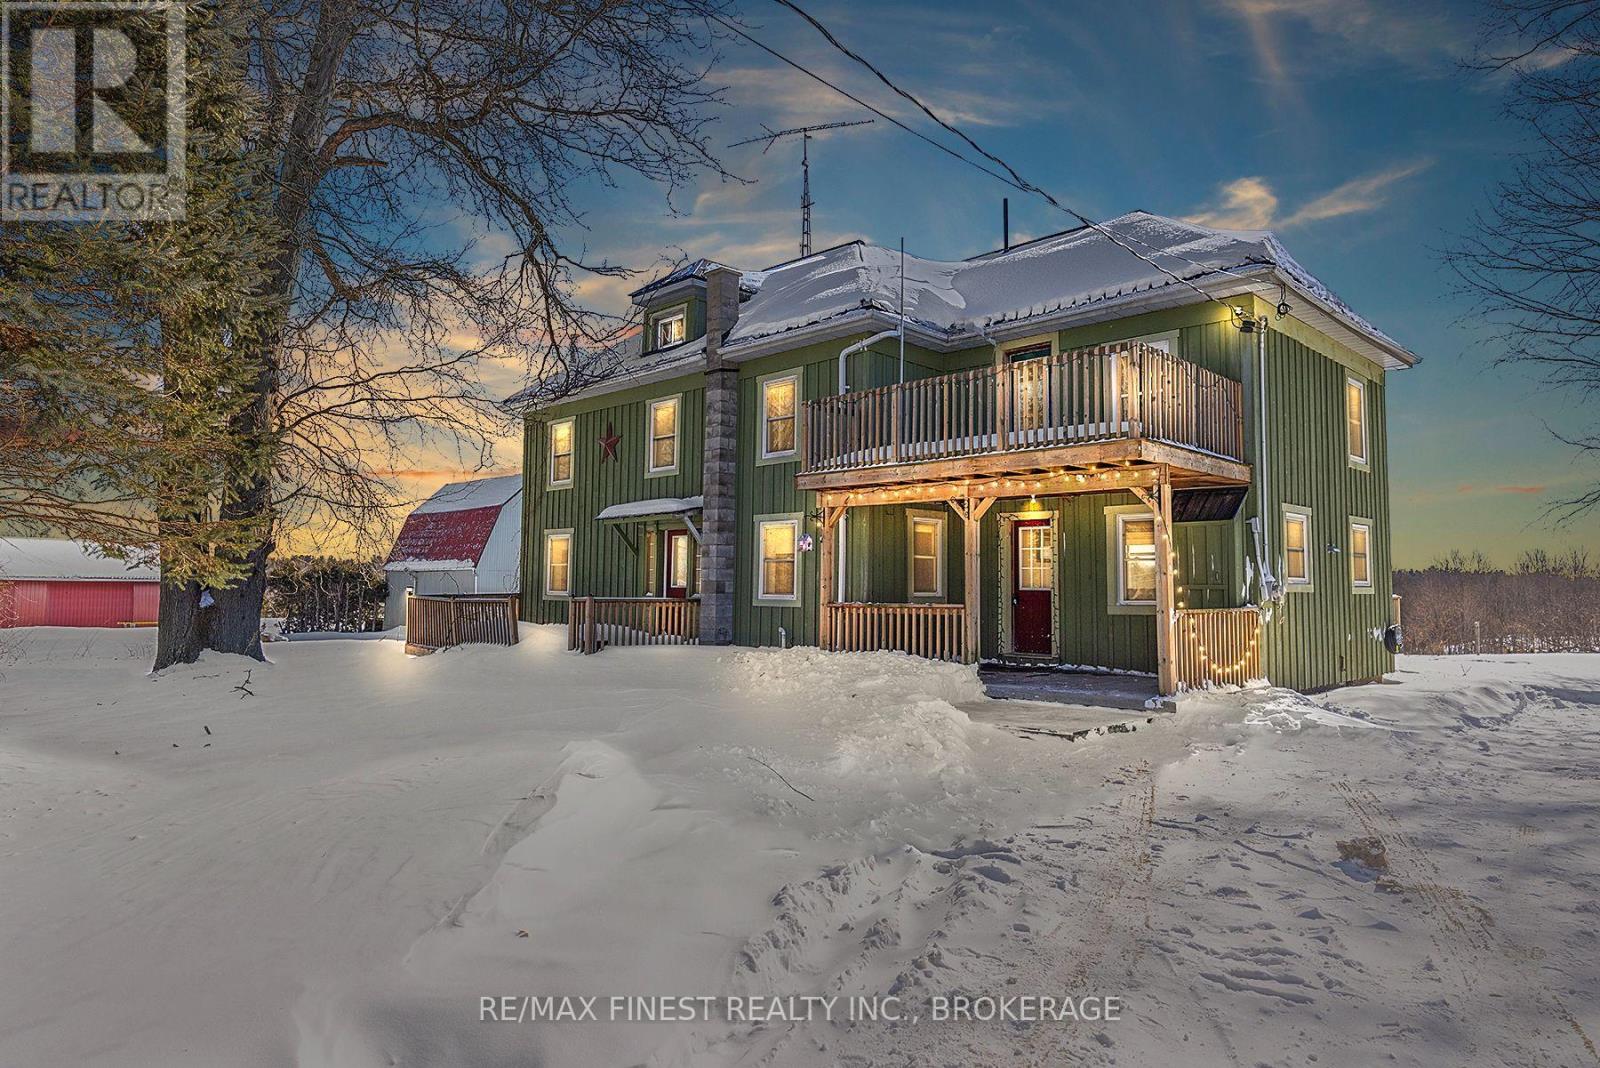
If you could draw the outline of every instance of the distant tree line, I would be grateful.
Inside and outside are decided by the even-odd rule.
[[[383,627],[387,583],[380,565],[375,561],[303,556],[271,559],[268,567],[263,615],[283,619],[282,633],[378,631]]]
[[[1421,570],[1399,570],[1394,574],[1394,591],[1401,595],[1405,651],[1424,654],[1600,651],[1600,566],[1582,548],[1556,554],[1535,548],[1524,552],[1509,570],[1495,568],[1481,552],[1452,551]]]

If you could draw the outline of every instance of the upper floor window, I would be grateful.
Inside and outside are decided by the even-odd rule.
[[[1346,381],[1345,398],[1348,451],[1350,462],[1365,465],[1368,461],[1368,441],[1367,410],[1364,381],[1351,375]]]
[[[647,473],[653,475],[671,474],[677,471],[678,461],[679,397],[672,397],[652,401],[649,406],[647,422],[647,433],[649,440],[647,459]]]
[[[1311,582],[1311,556],[1309,548],[1311,534],[1309,513],[1285,508],[1283,520],[1284,542],[1284,579],[1287,584],[1310,587]]]
[[[789,374],[763,380],[761,385],[763,422],[761,455],[763,459],[793,455],[796,451],[796,435],[798,392],[798,375]]]
[[[1156,596],[1156,545],[1154,517],[1147,515],[1130,514],[1118,516],[1118,543],[1119,605],[1155,604]]]
[[[571,486],[573,479],[574,447],[574,420],[570,418],[555,421],[550,424],[549,457],[549,470],[548,485],[553,488]]]
[[[1371,524],[1362,520],[1352,520],[1350,524],[1350,560],[1352,585],[1358,589],[1370,588],[1372,584],[1371,555]]]
[[[663,313],[652,320],[652,349],[659,349],[678,344],[685,340],[687,324],[687,308],[682,307]]]
[[[944,529],[944,519],[936,516],[911,516],[910,521],[910,592],[913,597],[938,597],[943,595]]]

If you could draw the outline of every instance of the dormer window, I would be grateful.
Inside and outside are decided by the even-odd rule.
[[[686,339],[687,319],[687,306],[683,306],[660,314],[652,319],[652,329],[651,333],[652,349],[661,349],[681,343]]]

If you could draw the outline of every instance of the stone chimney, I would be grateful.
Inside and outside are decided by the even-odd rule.
[[[739,311],[740,272],[718,265],[706,273],[707,293],[705,347],[707,357],[702,491],[704,502],[701,530],[701,596],[700,639],[703,644],[729,645],[733,640],[736,572],[735,552],[737,532],[736,465],[738,423],[738,368],[722,361],[721,344],[736,323]]]

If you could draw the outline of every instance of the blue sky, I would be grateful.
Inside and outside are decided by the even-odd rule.
[[[1556,531],[1543,514],[1547,506],[1600,472],[1573,458],[1545,427],[1575,429],[1579,413],[1521,373],[1496,369],[1477,332],[1456,322],[1466,307],[1452,292],[1437,253],[1487,199],[1519,144],[1520,132],[1501,119],[1499,85],[1459,68],[1476,34],[1476,6],[1363,0],[1214,0],[1202,3],[1063,4],[1046,2],[873,4],[826,1],[807,6],[845,40],[1056,197],[1097,219],[1137,208],[1219,224],[1274,229],[1300,261],[1361,312],[1425,357],[1420,368],[1390,376],[1390,416],[1396,563],[1421,566],[1448,548],[1481,549],[1505,563],[1526,545],[1600,547],[1600,515]],[[881,122],[812,142],[816,247],[858,237],[943,259],[968,256],[999,244],[1001,196],[1010,194],[1013,238],[1065,229],[1071,220]],[[590,254],[647,268],[663,254],[707,255],[754,269],[794,256],[798,237],[798,144],[727,150],[726,163],[751,184],[709,180],[673,195],[674,215],[660,190],[634,183],[580,191]],[[730,42],[711,76],[728,90],[714,142],[725,145],[772,127],[865,117],[859,108],[743,43]],[[767,43],[908,121],[909,112],[780,6],[746,0],[744,21]],[[620,311],[632,282],[586,282],[587,299]]]

